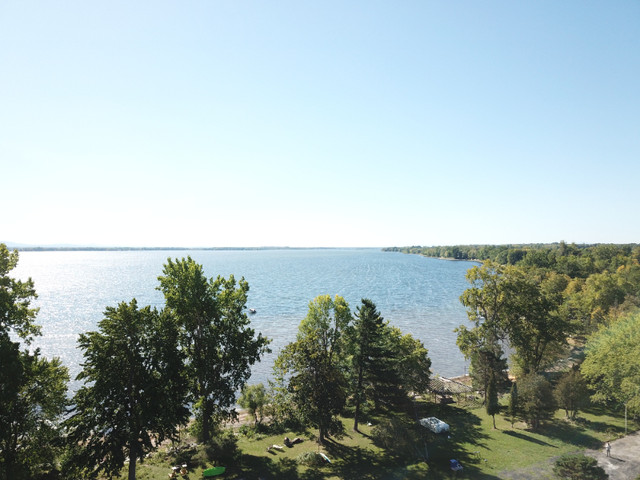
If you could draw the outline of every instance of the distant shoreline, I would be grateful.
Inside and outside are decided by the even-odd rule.
[[[83,251],[81,252],[94,251],[98,252],[105,251],[197,251],[256,251],[279,250],[331,250],[348,249],[352,250],[359,249],[380,249],[380,247],[296,247],[276,246],[254,247],[105,247],[59,246],[19,246],[7,244],[8,250],[17,250],[21,252],[52,252],[59,251],[64,252]]]

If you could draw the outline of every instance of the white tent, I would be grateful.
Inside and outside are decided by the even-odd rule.
[[[424,427],[430,430],[435,433],[441,433],[449,431],[449,425],[435,417],[429,417],[425,418],[419,419],[419,423]]]

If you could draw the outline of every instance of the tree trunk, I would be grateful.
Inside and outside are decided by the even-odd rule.
[[[135,480],[136,478],[137,451],[137,446],[132,445],[130,449],[129,455],[128,480]]]
[[[211,402],[206,399],[203,400],[202,418],[202,422],[201,441],[206,444],[211,438],[211,411],[212,409],[210,403]]]
[[[363,374],[363,369],[361,365],[358,374],[358,380],[356,388],[355,396],[356,406],[355,404],[354,423],[353,430],[357,432],[359,431],[358,428],[360,411],[361,399],[361,394]]]

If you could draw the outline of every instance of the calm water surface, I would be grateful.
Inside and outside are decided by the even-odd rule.
[[[20,263],[12,275],[24,279],[32,277],[39,297],[34,304],[41,308],[36,321],[43,327],[43,335],[34,342],[48,356],[59,356],[69,368],[72,379],[79,372],[83,354],[75,347],[78,333],[96,329],[106,307],[136,298],[139,305],[163,306],[163,295],[156,289],[166,258],[181,258],[189,256],[202,265],[208,277],[235,275],[246,279],[250,287],[248,307],[257,309],[257,314],[250,316],[253,328],[272,339],[272,352],[254,367],[251,383],[266,382],[270,374],[274,358],[283,346],[294,340],[299,322],[306,315],[310,301],[320,294],[341,295],[346,299],[354,312],[362,298],[370,298],[388,322],[423,341],[429,350],[433,371],[444,376],[465,374],[466,364],[455,343],[454,327],[467,322],[467,316],[458,298],[468,285],[465,279],[466,270],[472,266],[472,262],[453,262],[370,249],[305,250],[184,251],[20,252]],[[79,386],[72,382],[71,390]]]

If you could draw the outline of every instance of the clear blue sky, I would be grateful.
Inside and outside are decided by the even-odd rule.
[[[0,1],[0,242],[120,246],[380,246],[550,242],[640,242],[640,1],[320,1]]]

